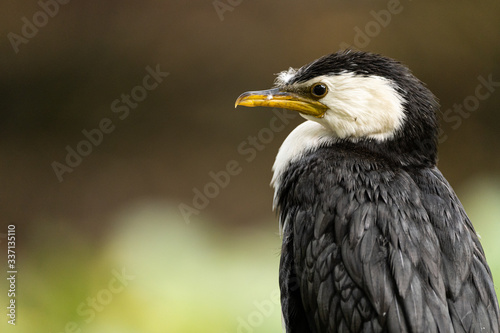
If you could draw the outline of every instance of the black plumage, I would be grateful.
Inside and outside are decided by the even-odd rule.
[[[281,220],[285,223],[280,269],[283,312],[288,332],[499,332],[499,312],[490,272],[477,236],[458,199],[450,186],[436,167],[420,168],[398,166],[353,143],[344,142],[320,148],[292,164],[284,174],[278,196]]]
[[[285,80],[278,81],[277,87],[282,95],[286,93],[303,102],[312,98],[303,84],[320,77],[348,74],[358,77],[376,77],[386,79],[402,99],[403,124],[381,140],[374,136],[336,137],[311,146],[289,161],[275,181],[275,203],[278,208],[283,235],[279,280],[284,323],[287,333],[358,332],[500,332],[500,313],[491,274],[477,235],[456,194],[436,166],[438,126],[436,116],[438,105],[432,93],[399,62],[371,53],[346,51],[323,57],[301,68]],[[259,94],[252,92],[242,95],[241,99]],[[265,98],[258,105],[268,106]]]

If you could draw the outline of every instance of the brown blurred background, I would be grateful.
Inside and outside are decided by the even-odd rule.
[[[49,262],[60,268],[68,290],[60,295],[56,314],[44,316],[47,330],[62,330],[65,322],[76,316],[74,310],[82,299],[98,290],[102,284],[96,283],[75,296],[73,284],[84,285],[96,275],[84,275],[77,258],[92,267],[95,258],[107,258],[98,266],[109,276],[107,250],[112,238],[119,234],[135,207],[144,212],[152,205],[168,212],[157,224],[166,228],[137,234],[135,239],[151,244],[151,233],[163,230],[167,240],[171,229],[183,228],[186,239],[178,250],[191,247],[193,234],[217,233],[212,242],[228,246],[220,252],[232,251],[235,239],[249,232],[263,232],[273,237],[259,255],[276,257],[279,250],[276,218],[272,210],[271,167],[280,144],[302,118],[296,117],[257,152],[251,162],[237,148],[264,129],[276,115],[267,109],[234,109],[234,100],[243,91],[270,88],[277,72],[292,67],[298,67],[347,44],[360,49],[380,53],[404,62],[435,93],[445,114],[439,166],[468,209],[485,218],[474,223],[482,234],[491,261],[500,249],[488,235],[498,235],[500,179],[499,123],[500,85],[479,88],[489,97],[481,99],[474,97],[482,78],[500,82],[500,1],[330,1],[326,2],[272,1],[108,1],[103,3],[74,1],[51,8],[54,17],[38,15],[39,30],[30,39],[23,35],[24,17],[33,24],[33,15],[43,10],[39,2],[5,0],[1,6],[0,79],[0,189],[0,232],[5,233],[7,224],[15,224],[18,231],[18,259],[29,273],[24,281],[50,279]],[[53,169],[53,161],[65,164],[68,145],[74,149],[85,137],[82,131],[96,129],[105,117],[115,126],[70,173],[63,173],[61,183]],[[234,159],[242,170],[186,223],[179,210],[180,203],[192,207],[195,193],[213,180],[208,173],[221,171]],[[170,73],[121,120],[122,112],[113,112],[112,103],[142,84],[148,67]],[[126,326],[132,331],[189,331],[188,326],[167,327],[163,322],[148,328],[138,322]],[[30,295],[24,283],[26,302],[24,311],[50,307],[51,299]],[[236,331],[239,325],[233,314],[219,324],[204,323],[204,330]],[[151,248],[144,256],[157,255],[148,267],[164,266],[162,250]],[[225,264],[245,266],[245,258],[234,257]],[[276,286],[274,260],[270,265],[270,286]],[[245,253],[254,251],[260,244],[249,239]],[[251,305],[241,316],[251,312],[252,298],[240,297],[239,302]],[[200,253],[194,252],[183,260],[197,262]],[[98,331],[107,326],[87,327],[87,331]],[[463,106],[462,114],[453,109],[454,104]],[[491,265],[500,272],[500,259]],[[168,265],[179,265],[174,255]],[[87,252],[86,259],[71,256]],[[163,244],[161,233],[153,238]],[[253,328],[266,332],[264,324]],[[199,251],[211,252],[210,244]],[[51,261],[67,252],[63,260]],[[57,288],[50,283],[39,288]],[[178,275],[189,280],[188,272]],[[278,318],[271,328],[280,327]],[[212,265],[215,277],[219,271]]]

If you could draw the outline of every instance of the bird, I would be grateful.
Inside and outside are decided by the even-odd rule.
[[[286,333],[359,332],[488,332],[499,333],[500,311],[491,273],[478,235],[453,189],[437,167],[438,119],[439,103],[429,89],[402,63],[382,55],[364,51],[342,50],[315,60],[297,69],[291,68],[278,74],[272,89],[246,92],[237,97],[235,106],[282,108],[297,111],[305,120],[290,133],[280,147],[273,166],[274,207],[279,213],[279,224],[282,241],[279,269],[279,281],[283,326]]]

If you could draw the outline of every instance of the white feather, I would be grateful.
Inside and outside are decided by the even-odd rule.
[[[275,85],[278,86],[286,85],[295,74],[296,74],[297,70],[293,68],[290,67],[288,70],[280,72],[277,77],[275,81]]]

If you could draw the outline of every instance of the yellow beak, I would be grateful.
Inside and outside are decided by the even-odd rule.
[[[239,105],[250,107],[260,106],[282,108],[299,112],[307,115],[311,115],[318,118],[322,118],[328,108],[325,105],[313,99],[291,92],[285,92],[281,91],[277,88],[273,89],[258,91],[251,91],[241,94],[237,99],[235,103],[235,108]]]

